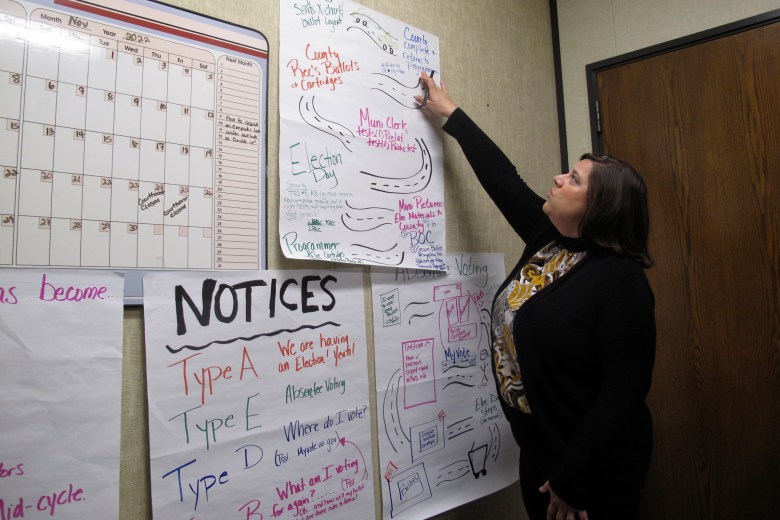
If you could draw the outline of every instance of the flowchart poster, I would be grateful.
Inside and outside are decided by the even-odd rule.
[[[427,518],[506,487],[518,479],[519,451],[501,409],[491,368],[490,309],[495,292],[505,275],[503,255],[451,253],[447,255],[450,272],[400,269],[372,269],[372,281],[376,363],[377,408],[384,517],[404,519]]]
[[[213,275],[161,273],[148,274],[144,280],[152,499],[155,519],[267,518],[305,520],[315,518],[343,519],[368,518],[374,515],[369,399],[362,272],[262,271]]]
[[[303,2],[280,0],[280,163],[280,237],[282,252],[289,258],[323,260],[337,262],[441,270],[445,268],[445,227],[441,137],[437,124],[431,124],[413,97],[423,93],[420,73],[440,74],[438,37],[347,0],[307,0]]]
[[[123,333],[123,278],[113,273],[66,270],[0,270],[0,477],[0,515],[1,519],[22,518],[33,520],[54,519],[119,518],[119,482],[122,337]]]

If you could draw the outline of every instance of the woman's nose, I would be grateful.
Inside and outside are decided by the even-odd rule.
[[[554,182],[557,187],[561,187],[563,184],[563,178],[565,174],[561,174],[554,176]]]

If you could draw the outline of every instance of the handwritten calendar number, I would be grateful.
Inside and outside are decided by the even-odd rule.
[[[48,91],[56,91],[57,89],[57,82],[52,80],[47,80],[45,84],[45,89]]]
[[[136,96],[131,99],[131,105],[135,107],[139,107],[141,103],[141,98]]]
[[[40,180],[43,182],[52,182],[53,180],[53,172],[49,171],[46,171],[42,170],[40,176]]]
[[[102,232],[110,232],[111,228],[111,223],[108,221],[100,221],[99,226],[99,231]]]
[[[9,83],[16,85],[21,85],[22,83],[22,75],[17,73],[16,73],[9,75]]]
[[[149,43],[150,39],[146,35],[135,33],[126,32],[124,40],[139,43]]]
[[[83,86],[76,86],[76,95],[82,97],[86,95],[86,88]]]
[[[159,192],[163,194],[165,193],[165,189],[164,184],[160,183],[155,183],[155,191]]]
[[[83,176],[81,175],[73,174],[72,176],[71,183],[72,185],[76,185],[81,186],[83,183]]]
[[[39,226],[37,226],[41,229],[50,229],[51,227],[51,219],[49,218],[39,218]]]
[[[211,198],[213,195],[213,190],[209,188],[205,188],[203,191],[203,196],[206,198]]]
[[[128,190],[131,191],[139,191],[140,183],[139,181],[129,180],[128,183]]]
[[[71,220],[71,225],[70,227],[71,231],[81,231],[82,229],[82,221],[80,220]]]
[[[116,93],[107,91],[107,92],[104,93],[104,100],[110,102],[114,102],[115,98],[115,94]]]
[[[2,218],[2,226],[7,227],[13,227],[15,223],[15,219],[14,215],[3,215]]]
[[[137,234],[138,230],[138,224],[130,223],[128,225],[127,232],[130,234]]]
[[[181,195],[185,195],[189,193],[189,187],[187,186],[180,186],[179,189],[179,194]]]
[[[101,187],[104,188],[108,188],[112,187],[112,179],[107,177],[101,177]]]
[[[11,168],[7,167],[5,168],[4,169],[4,177],[7,178],[16,178],[18,174],[18,170],[15,168]]]
[[[83,141],[85,140],[85,131],[81,129],[74,129],[74,140],[78,140]]]

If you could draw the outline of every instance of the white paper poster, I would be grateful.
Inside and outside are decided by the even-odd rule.
[[[48,269],[42,270],[0,270],[0,460],[0,518],[55,519],[117,518],[119,513],[119,483],[123,277],[114,273]]]
[[[440,124],[429,121],[413,97],[423,93],[420,73],[440,74],[438,37],[350,1],[314,0],[299,2],[280,0],[280,220],[281,248],[287,257],[341,262],[442,270],[445,262],[445,227]]]
[[[152,501],[155,518],[213,519],[220,518],[308,520],[317,516],[332,519],[370,518],[374,513],[369,400],[362,277],[360,272],[261,271],[230,274],[214,273],[154,273],[144,278]]]
[[[505,277],[503,255],[451,253],[447,255],[450,272],[398,269],[372,269],[372,290],[376,361],[377,409],[384,517],[408,519],[426,518],[511,485],[518,477],[519,451],[501,409],[491,368],[490,307],[496,290]]]

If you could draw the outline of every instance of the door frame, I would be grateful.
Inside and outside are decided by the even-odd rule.
[[[780,21],[780,8],[758,15],[672,40],[586,65],[586,74],[591,133],[592,149],[594,153],[603,153],[603,142],[601,133],[598,89],[597,78],[598,73],[605,70],[656,56],[742,32]]]

